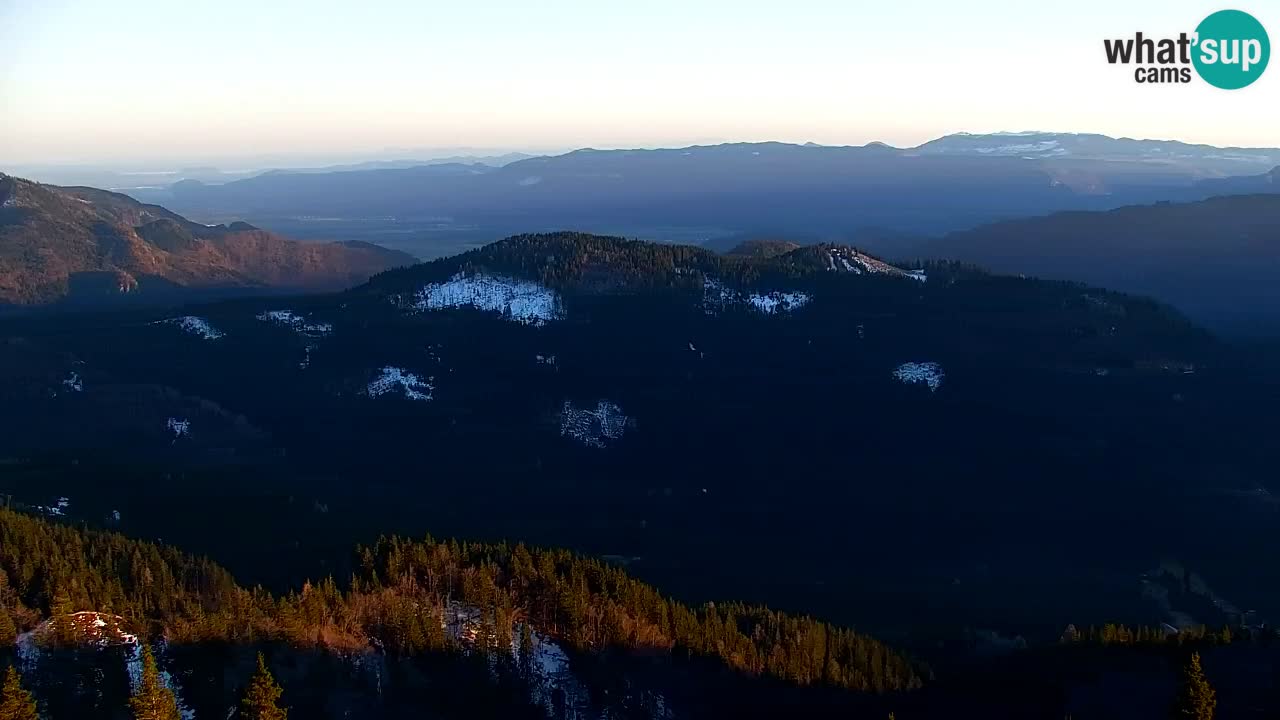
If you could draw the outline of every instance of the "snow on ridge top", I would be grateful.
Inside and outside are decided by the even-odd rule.
[[[381,396],[398,388],[402,390],[407,399],[421,401],[429,401],[433,399],[434,386],[432,377],[428,377],[425,381],[418,376],[398,367],[387,366],[380,369],[380,375],[368,384],[366,394],[372,397]]]
[[[933,362],[918,363],[914,362],[908,362],[900,365],[894,370],[893,374],[896,379],[905,384],[926,384],[930,390],[936,392],[942,383],[945,375],[940,365]]]
[[[589,447],[600,448],[606,447],[608,441],[613,441],[621,438],[632,421],[616,403],[601,399],[594,410],[575,408],[570,401],[565,401],[561,414],[561,435],[571,437]]]
[[[301,334],[315,337],[328,335],[332,333],[334,327],[329,323],[310,323],[305,316],[297,314],[290,310],[273,310],[263,312],[257,315],[255,319],[291,328]]]
[[[861,265],[855,265],[850,262],[850,258],[846,256],[843,248],[830,248],[827,253],[828,271],[838,271],[842,269],[846,272],[850,272],[854,274],[862,274],[863,271]],[[856,258],[857,253],[852,253]]]
[[[716,315],[730,306],[744,304],[750,308],[761,313],[771,315],[794,311],[810,303],[813,299],[811,295],[803,292],[776,291],[747,294],[727,287],[720,281],[713,278],[704,278],[703,310],[707,315]]]
[[[1041,154],[1041,157],[1066,155],[1070,152],[1065,148],[1060,147],[1058,140],[1047,140],[1033,143],[1018,143],[989,147],[974,148],[975,152],[985,155],[998,155],[1002,156],[1032,154]]]
[[[503,317],[519,323],[538,326],[564,317],[563,305],[558,293],[540,283],[503,276],[479,274],[469,276],[460,271],[446,282],[428,284],[416,293],[411,309],[418,311],[439,310],[466,307],[501,313]]]
[[[890,275],[910,278],[919,281],[927,281],[925,270],[915,270],[907,271],[850,248],[837,246],[827,248],[827,271],[841,271],[859,275],[865,273]]]
[[[191,334],[201,337],[206,340],[215,340],[224,337],[224,333],[216,329],[206,319],[195,316],[183,316],[160,321],[160,323],[174,325]]]

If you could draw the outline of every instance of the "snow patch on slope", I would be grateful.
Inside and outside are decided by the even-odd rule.
[[[941,385],[945,376],[940,365],[932,362],[919,363],[915,362],[909,362],[899,365],[893,372],[893,377],[904,384],[926,384],[931,391],[937,391]]]
[[[141,644],[135,644],[130,648],[126,661],[126,670],[130,679],[131,692],[137,692],[142,682],[143,666]],[[174,693],[179,715],[184,720],[194,720],[195,712],[185,704],[180,691],[171,674],[167,670],[159,669],[159,674],[162,685]],[[163,651],[163,646],[153,651],[158,664]]]
[[[211,341],[224,337],[224,333],[216,329],[204,318],[193,316],[183,316],[160,321],[160,323],[174,325],[188,333]]]
[[[33,669],[38,665],[40,654],[40,649],[36,641],[36,630],[20,634],[16,640],[16,654],[19,666],[25,671]]]
[[[334,327],[329,323],[317,323],[308,321],[305,316],[296,314],[289,310],[274,310],[263,312],[256,316],[258,320],[289,328],[303,335],[310,337],[323,337],[332,333]]]
[[[752,294],[746,298],[746,303],[754,309],[765,314],[776,314],[782,312],[789,312],[799,309],[813,300],[810,295],[800,292],[772,292],[767,294]]]
[[[448,282],[427,284],[415,296],[409,308],[416,311],[428,311],[467,307],[499,313],[505,318],[518,323],[539,326],[564,317],[563,305],[559,294],[540,283],[501,276],[479,275],[468,276],[464,273],[457,273]]]
[[[83,611],[45,621],[31,631],[23,634],[16,639],[18,661],[26,673],[38,671],[43,652],[41,647],[46,637],[68,623],[78,645],[83,648],[102,650],[113,648],[126,648],[124,656],[125,668],[133,692],[141,685],[142,671],[142,647],[137,635],[124,630],[125,619],[121,617],[94,611]],[[174,693],[182,720],[194,720],[195,714],[184,702],[178,687],[170,673],[162,669],[160,675],[162,683]],[[162,647],[157,649],[157,656],[162,655]]]
[[[587,712],[590,706],[590,693],[571,671],[569,655],[549,637],[531,630],[532,650],[529,659],[529,691],[530,701],[545,712],[548,717],[591,717]],[[513,634],[512,653],[517,659],[521,659],[519,646],[522,629],[518,627]]]
[[[188,437],[190,434],[190,428],[191,422],[187,419],[181,419],[173,417],[168,417],[166,424],[166,428],[174,434],[175,440],[182,437]]]
[[[334,331],[331,323],[309,321],[305,316],[297,314],[290,310],[273,310],[262,312],[255,317],[259,320],[290,329],[301,336],[308,339],[304,347],[303,357],[298,364],[299,369],[307,369],[311,363],[311,355],[320,346],[314,340],[329,336]]]
[[[68,631],[78,644],[85,647],[104,648],[120,646],[137,646],[138,636],[124,630],[125,619],[121,617],[93,611],[82,611],[46,620],[28,634],[37,649],[45,637],[69,625]]]
[[[434,377],[429,377],[424,380],[418,376],[398,367],[386,366],[380,370],[380,375],[368,384],[365,392],[371,397],[378,397],[398,389],[402,391],[406,399],[421,401],[429,401],[433,399],[434,383]]]
[[[565,400],[560,417],[560,431],[562,436],[572,437],[588,447],[603,448],[610,442],[620,439],[633,421],[624,414],[618,405],[606,400],[600,400],[595,409],[582,409],[574,407],[571,402]]]
[[[1030,159],[1058,157],[1070,154],[1066,148],[1062,148],[1057,140],[1048,140],[1034,143],[1017,143],[995,146],[974,148],[974,152],[982,155],[997,156],[1020,156]]]
[[[812,302],[812,296],[803,292],[776,291],[746,294],[726,286],[719,280],[712,278],[704,278],[703,309],[706,314],[714,316],[734,306],[743,305],[763,314],[774,315],[797,310]]]
[[[530,628],[531,648],[526,658],[520,645],[525,628],[522,623],[514,623],[510,629],[510,644],[498,643],[498,633],[493,624],[494,618],[474,606],[450,601],[443,609],[440,624],[446,635],[468,654],[483,648],[497,652],[488,656],[495,680],[498,654],[507,653],[512,660],[522,665],[527,662],[529,702],[543,710],[548,718],[552,717],[585,720],[612,716],[592,710],[591,692],[573,671],[568,653],[551,637]],[[654,720],[668,720],[671,716],[666,707],[665,698],[647,692],[642,700],[646,707],[655,709],[648,714]]]
[[[53,505],[49,506],[36,506],[36,510],[41,513],[50,517],[59,517],[66,516],[71,504],[68,497],[59,497]]]

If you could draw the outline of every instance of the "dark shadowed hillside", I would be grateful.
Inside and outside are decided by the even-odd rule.
[[[943,626],[1059,635],[1066,622],[1164,620],[1173,610],[1216,624],[1223,611],[1173,598],[1167,608],[1145,597],[1139,577],[1168,557],[1206,573],[1219,594],[1261,612],[1280,577],[1237,558],[1234,547],[1269,547],[1267,469],[1277,461],[1266,434],[1278,418],[1268,373],[1157,302],[1075,284],[998,276],[949,262],[899,268],[845,246],[811,245],[769,258],[725,257],[703,249],[560,233],[514,237],[456,257],[382,273],[363,286],[338,295],[232,301],[174,311],[9,320],[0,329],[11,344],[6,359],[29,366],[7,383],[0,457],[13,458],[14,496],[43,505],[65,495],[80,506],[122,510],[129,527],[215,554],[252,581],[281,582],[322,571],[337,549],[386,530],[519,538],[613,557],[680,597],[760,600],[908,636]],[[51,457],[75,457],[86,470],[53,483],[41,464]],[[252,515],[234,539],[185,519],[194,511],[213,525]],[[112,467],[110,484],[93,480],[96,463]],[[207,469],[237,467],[232,481]],[[1188,536],[1187,522],[1208,530]]]
[[[1195,203],[1136,206],[1098,213],[1065,213],[989,225],[923,243],[922,254],[974,262],[1000,272],[1083,281],[1123,291],[1153,296],[1170,303],[1200,322],[1231,332],[1263,333],[1280,330],[1280,194],[1217,197]]]

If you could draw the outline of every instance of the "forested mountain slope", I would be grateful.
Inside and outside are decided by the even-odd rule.
[[[1204,655],[1220,694],[1223,718],[1274,704],[1244,670],[1275,663],[1274,630],[1236,627],[1184,629],[1113,626],[1066,631],[1061,639],[995,659],[972,658],[936,674],[924,664],[860,633],[816,620],[733,603],[684,606],[605,563],[561,550],[387,537],[355,551],[350,581],[323,579],[281,594],[243,587],[222,567],[174,548],[103,532],[78,530],[0,509],[0,663],[13,662],[41,717],[53,720],[126,717],[126,701],[140,690],[149,650],[159,662],[155,683],[167,689],[182,718],[231,717],[247,690],[256,652],[284,686],[277,702],[295,718],[569,718],[887,717],[939,718],[967,714],[1004,718],[1082,713],[1094,718],[1158,718],[1175,702],[1173,676],[1192,651]],[[10,711],[18,700],[6,686],[0,708]]]
[[[233,301],[181,310],[7,320],[0,351],[16,370],[0,379],[2,488],[23,502],[50,507],[65,495],[75,516],[98,518],[120,511],[124,530],[167,539],[226,562],[246,580],[284,587],[333,571],[345,578],[345,549],[385,532],[431,532],[494,540],[512,538],[604,556],[689,602],[731,597],[811,612],[911,644],[940,630],[977,629],[1056,638],[1067,623],[1188,621],[1216,625],[1248,608],[1270,617],[1275,573],[1241,558],[1238,548],[1271,548],[1269,469],[1278,458],[1266,432],[1280,418],[1270,371],[1158,303],[1075,284],[998,276],[952,264],[897,268],[847,246],[813,246],[766,258],[730,258],[695,248],[561,234],[515,237],[460,256],[378,275],[363,287],[335,295]],[[1204,575],[1220,606],[1199,590],[1153,597],[1144,578],[1164,561]]]
[[[193,223],[158,206],[141,204],[127,196],[90,188],[65,188],[43,185],[0,174],[0,303],[30,305],[70,299],[98,305],[127,296],[167,299],[198,296],[194,291],[221,291],[226,295],[238,290],[282,288],[322,290],[346,288],[390,267],[413,263],[413,257],[364,243],[299,243],[242,223],[211,227]]]
[[[117,535],[61,528],[0,509],[0,626],[13,629],[0,640],[0,654],[8,654],[16,641],[24,673],[37,679],[54,718],[110,716],[110,706],[123,706],[125,688],[80,688],[61,698],[53,693],[69,672],[69,653],[80,645],[101,650],[78,650],[89,669],[106,663],[109,677],[124,671],[138,642],[161,642],[185,706],[198,716],[223,717],[234,696],[209,684],[207,674],[224,663],[234,673],[233,655],[211,647],[271,647],[302,676],[290,696],[307,717],[335,714],[334,688],[322,683],[317,664],[346,677],[338,705],[366,716],[436,711],[443,702],[423,702],[423,690],[440,684],[415,674],[436,665],[468,683],[475,717],[539,711],[581,714],[646,710],[645,717],[713,717],[710,708],[733,706],[732,697],[715,693],[721,675],[772,679],[784,688],[823,687],[845,690],[844,705],[858,707],[857,694],[881,694],[918,689],[929,672],[921,665],[866,636],[814,620],[736,604],[689,607],[668,599],[612,566],[563,551],[388,537],[356,552],[356,572],[344,588],[328,578],[281,596],[239,586],[228,572],[204,559]],[[712,689],[695,707],[668,706],[665,691],[704,676]],[[115,634],[110,641],[91,629],[106,619]],[[483,696],[489,683],[499,691],[486,708]],[[122,648],[124,660],[112,668],[112,648]],[[635,684],[610,699],[608,688]],[[87,614],[95,618],[83,627],[72,621]],[[91,675],[84,666],[69,674]],[[494,673],[482,672],[487,658]]]

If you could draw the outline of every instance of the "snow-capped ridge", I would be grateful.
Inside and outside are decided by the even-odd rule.
[[[926,272],[922,269],[912,270],[906,270],[887,263],[849,247],[841,246],[830,246],[825,249],[826,268],[828,272],[843,272],[857,275],[868,274],[875,274],[909,278],[923,282],[927,280]]]
[[[538,326],[563,318],[565,314],[561,298],[556,291],[537,282],[498,275],[478,274],[469,275],[461,271],[445,282],[428,284],[416,293],[407,308],[419,312],[468,307],[499,313],[505,318],[517,323]]]

